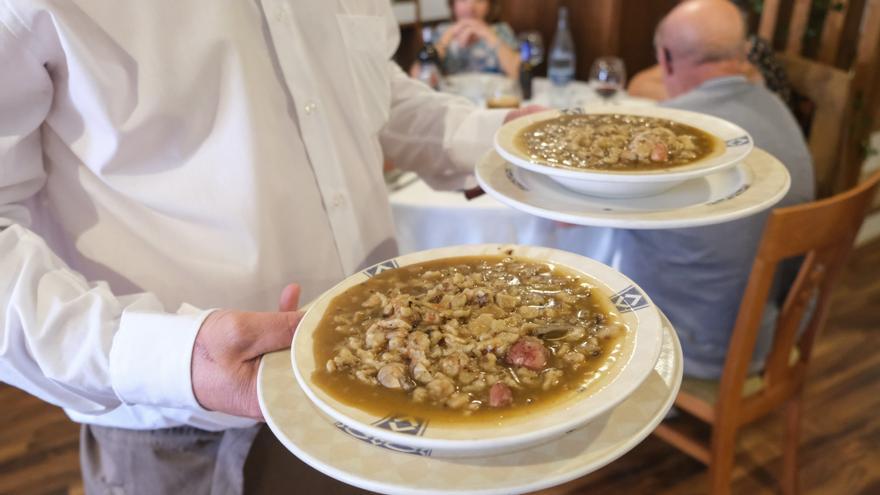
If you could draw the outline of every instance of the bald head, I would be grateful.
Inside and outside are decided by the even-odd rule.
[[[673,97],[692,89],[708,79],[742,72],[746,59],[747,44],[744,18],[740,11],[732,2],[725,0],[689,0],[681,3],[660,22],[655,33],[655,45],[669,95]]]
[[[725,0],[690,0],[680,4],[663,19],[657,29],[655,41],[669,51],[674,58],[683,61],[687,61],[695,64],[733,59],[740,61],[745,57],[746,30],[742,14],[732,2]]]

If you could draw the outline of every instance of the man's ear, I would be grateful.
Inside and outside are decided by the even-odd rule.
[[[668,48],[664,47],[660,50],[662,50],[662,54],[664,63],[661,64],[664,68],[666,75],[673,75],[673,65],[671,53]]]

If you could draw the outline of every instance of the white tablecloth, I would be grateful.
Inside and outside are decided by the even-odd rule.
[[[634,106],[652,106],[657,103],[651,99],[629,96],[622,92],[610,100],[603,100],[594,90],[590,83],[579,81],[573,81],[563,89],[554,89],[550,81],[545,78],[534,78],[533,83],[533,98],[523,104],[538,104],[550,107],[580,107],[604,104]]]
[[[532,99],[524,101],[521,105],[536,104],[556,108],[586,106],[602,104],[625,104],[629,106],[636,106],[655,105],[654,101],[646,98],[632,97],[622,93],[607,101],[598,96],[590,83],[576,80],[561,89],[555,88],[547,78],[533,78]],[[497,94],[510,93],[518,83],[499,74],[481,73],[463,73],[445,77],[440,87],[445,91],[463,96],[469,99],[478,105],[484,106],[487,99]]]
[[[390,197],[401,253],[460,244],[491,243],[512,243],[552,247],[584,255],[607,264],[612,264],[613,252],[613,229],[595,227],[569,226],[517,211],[486,195],[468,201],[461,192],[448,192],[434,191],[419,179],[391,193]],[[566,89],[566,97],[571,105],[590,105],[601,101],[587,83],[576,81]],[[532,102],[551,106],[550,84],[547,79],[539,78],[534,81]],[[617,101],[631,105],[652,105],[653,101],[621,95]]]
[[[569,226],[517,211],[504,205],[486,194],[468,201],[461,192],[436,192],[419,179],[407,186],[390,194],[400,250],[403,254],[426,249],[461,244],[494,243],[511,243],[551,247],[582,254],[606,263],[611,262],[613,229],[576,226]]]

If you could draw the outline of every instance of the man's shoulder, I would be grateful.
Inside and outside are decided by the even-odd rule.
[[[744,79],[731,79],[712,81],[675,98],[662,103],[665,107],[695,111],[712,115],[731,121],[749,130],[751,127],[764,128],[768,125],[793,136],[800,136],[800,131],[796,121],[790,110],[780,98],[762,85],[749,82]]]
[[[784,103],[769,90],[762,85],[752,83],[742,78],[721,78],[707,81],[698,87],[675,98],[666,101],[662,104],[671,108],[692,109],[700,110],[700,106],[715,107],[720,103],[735,102],[739,105],[763,105],[770,104],[774,106],[778,105],[784,108]]]
[[[755,145],[769,152],[781,161],[789,170],[793,181],[791,196],[793,200],[786,203],[798,202],[810,199],[811,184],[813,180],[812,159],[805,139],[793,115],[786,105],[773,93],[762,86],[742,80],[741,82],[725,80],[725,84],[704,85],[686,94],[664,103],[667,107],[701,112],[721,118],[740,126],[751,134]]]

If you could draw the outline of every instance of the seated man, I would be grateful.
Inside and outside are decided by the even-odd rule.
[[[747,57],[741,67],[741,71],[750,81],[763,84],[770,90],[777,94],[787,105],[792,106],[792,91],[785,71],[779,60],[775,56],[773,49],[767,41],[754,34],[748,37],[748,46]],[[627,90],[630,95],[649,98],[660,101],[670,98],[664,85],[661,65],[654,65],[635,74],[630,81]],[[743,10],[743,1],[734,1]]]
[[[618,231],[619,268],[639,284],[668,316],[680,336],[685,358],[685,374],[701,378],[717,378],[722,371],[730,336],[768,213],[764,212],[739,220],[707,227],[654,231]],[[655,36],[655,44],[666,90],[671,98],[663,106],[712,114],[737,124],[750,132],[756,146],[766,150],[783,162],[791,175],[791,189],[777,207],[810,201],[814,196],[814,180],[811,157],[795,120],[781,100],[762,85],[749,82],[741,71],[747,48],[744,23],[735,6],[726,0],[693,0],[681,4],[659,23]],[[753,361],[753,372],[761,368],[772,339],[772,326],[778,311],[778,290],[767,306]]]

